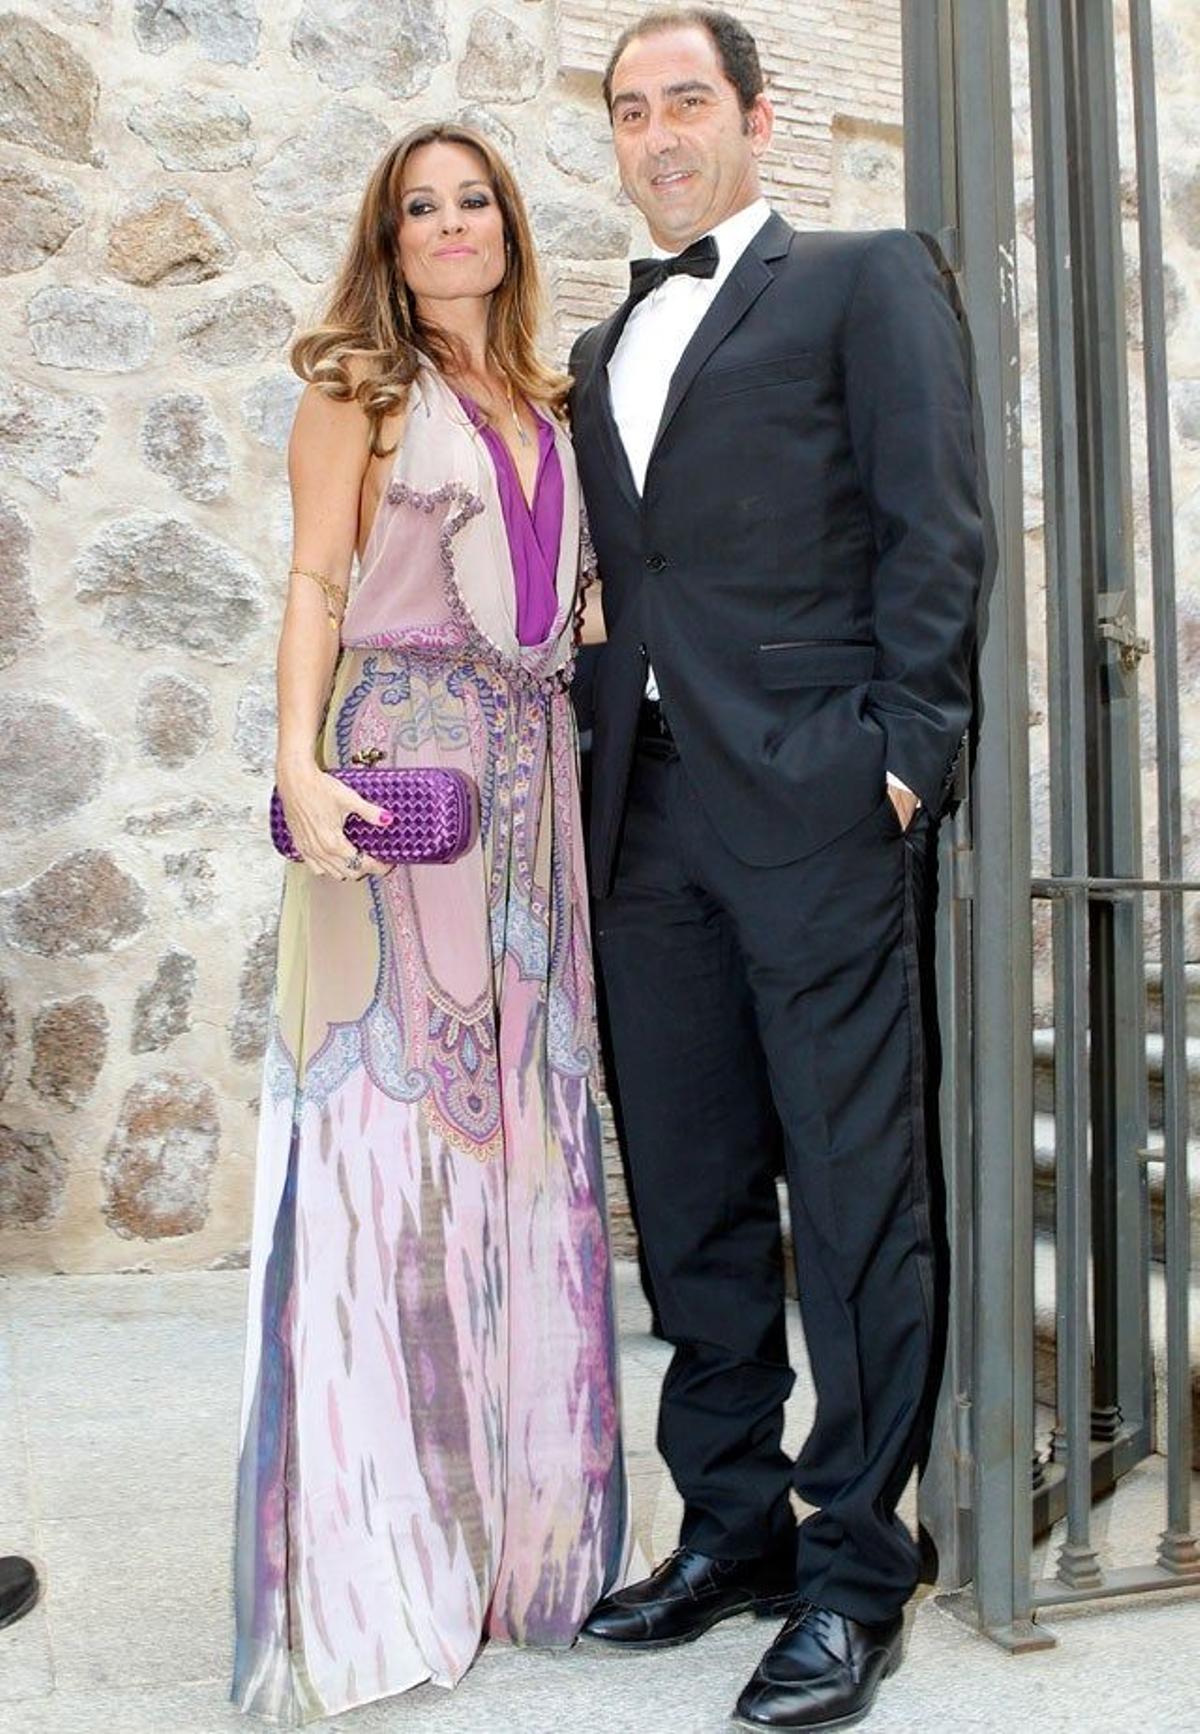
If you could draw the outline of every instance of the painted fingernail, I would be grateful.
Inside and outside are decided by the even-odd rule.
[[[393,816],[390,811],[381,810],[379,814],[378,824],[385,826],[390,825],[393,821]]]

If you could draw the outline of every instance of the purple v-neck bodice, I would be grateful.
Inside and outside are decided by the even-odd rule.
[[[512,455],[505,442],[472,400],[463,398],[463,405],[486,444],[493,462],[512,561],[515,583],[516,634],[521,645],[541,645],[549,636],[558,613],[557,578],[563,520],[563,478],[552,425],[542,414],[536,415],[539,454],[532,503],[527,502]]]

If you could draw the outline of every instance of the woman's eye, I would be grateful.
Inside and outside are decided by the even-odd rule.
[[[418,217],[428,213],[433,207],[426,201],[415,201],[407,207],[407,215],[411,217]]]
[[[490,201],[485,195],[475,195],[464,199],[463,204],[464,208],[469,209],[483,209],[488,207]]]

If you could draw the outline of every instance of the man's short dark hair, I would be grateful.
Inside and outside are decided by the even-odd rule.
[[[743,114],[747,113],[765,87],[756,41],[750,31],[738,20],[720,9],[702,7],[653,9],[622,32],[611,53],[604,73],[603,92],[606,107],[611,116],[613,77],[617,62],[633,40],[669,30],[696,27],[705,31],[713,41],[724,74],[736,91]]]

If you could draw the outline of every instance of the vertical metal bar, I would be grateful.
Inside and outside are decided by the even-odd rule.
[[[1125,318],[1125,273],[1119,211],[1118,125],[1112,0],[1064,0],[1067,118],[1073,195],[1072,250],[1076,263],[1083,566],[1088,621],[1089,843],[1093,874],[1141,876],[1141,775],[1136,661],[1101,628],[1133,634],[1136,616]],[[1149,1372],[1144,1236],[1132,1230],[1146,1211],[1146,1175],[1137,1153],[1146,1142],[1145,991],[1141,900],[1094,904],[1090,913],[1094,1367],[1093,1435],[1112,1440],[1126,1422],[1146,1433]]]
[[[1087,791],[1077,772],[1086,752],[1085,671],[1073,271],[1070,241],[1070,184],[1063,94],[1065,70],[1061,0],[1030,0],[1029,23],[1038,277],[1039,351],[1045,515],[1052,871],[1056,876],[1087,874]],[[1055,1014],[1056,1289],[1058,1412],[1067,1447],[1067,1539],[1059,1555],[1058,1575],[1074,1587],[1100,1582],[1099,1562],[1090,1542],[1092,1389],[1088,1269],[1091,1232],[1088,1159],[1087,898],[1075,890],[1052,904]]]
[[[938,1585],[944,1589],[960,1588],[974,1571],[970,1438],[969,1434],[972,1339],[972,1140],[971,1125],[972,1017],[970,970],[970,825],[964,756],[953,822],[943,826],[939,840],[936,969],[942,1068],[939,1101],[942,1175],[948,1253],[944,1365],[929,1454],[918,1490],[918,1522],[936,1551]],[[949,0],[902,0],[906,216],[908,227],[938,236],[951,264],[957,260],[957,244],[946,245],[957,227],[953,86],[953,37]]]
[[[1031,1565],[1033,1416],[1033,1346],[1032,971],[1028,725],[1016,249],[1007,0],[969,0],[954,12],[959,226],[963,295],[974,343],[994,525],[996,566],[987,599],[979,663],[982,713],[975,772],[974,833],[976,869],[974,939],[975,1039],[987,1062],[975,1070],[976,1173],[974,1438],[977,1545],[975,1612],[984,1631],[1014,1649],[1048,1641],[1032,1625]]]
[[[1159,172],[1152,24],[1148,0],[1131,0],[1130,10],[1137,173],[1154,621],[1160,878],[1181,878],[1183,870],[1174,544]],[[1167,894],[1161,898],[1161,918],[1167,1321],[1167,1526],[1161,1538],[1158,1564],[1181,1574],[1200,1574],[1200,1548],[1192,1531],[1191,1492],[1192,1429],[1189,1355],[1190,1233],[1187,1162],[1188,1102],[1184,917],[1181,897]]]

